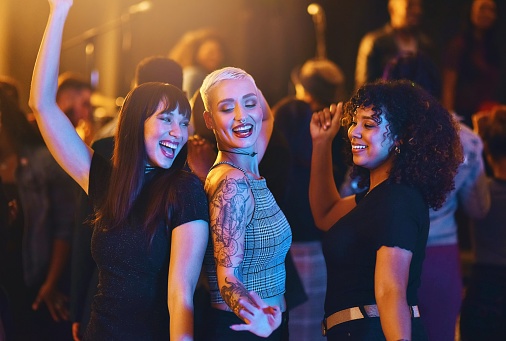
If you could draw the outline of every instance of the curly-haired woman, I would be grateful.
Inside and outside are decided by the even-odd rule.
[[[426,92],[411,82],[403,81],[391,82],[379,81],[362,86],[344,106],[344,120],[342,104],[331,107],[313,115],[310,128],[313,141],[313,151],[310,184],[310,204],[316,225],[324,231],[323,250],[326,261],[328,278],[323,326],[329,340],[426,340],[427,338],[419,318],[417,295],[429,226],[429,207],[440,208],[454,184],[453,178],[462,159],[462,152],[456,123],[448,112]],[[342,122],[348,122],[348,134],[354,166],[352,176],[360,178],[359,184],[367,188],[360,194],[341,198],[332,180],[331,141],[338,131]]]

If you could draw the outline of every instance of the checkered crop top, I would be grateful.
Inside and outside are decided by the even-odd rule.
[[[213,168],[223,163],[227,164],[242,171],[245,175],[250,186],[254,199],[254,212],[251,220],[246,227],[244,251],[244,259],[242,265],[243,283],[248,291],[254,290],[263,299],[277,296],[285,293],[285,258],[291,244],[292,235],[289,224],[276,202],[266,183],[265,178],[255,179],[248,175],[246,171],[235,165],[226,161],[215,164]],[[204,263],[209,282],[212,303],[224,303],[219,290],[213,251],[212,237],[210,239],[205,258]]]

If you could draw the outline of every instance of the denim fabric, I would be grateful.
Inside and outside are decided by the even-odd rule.
[[[23,241],[23,257],[25,282],[29,286],[40,285],[45,279],[48,270],[52,252],[53,240],[58,239],[71,242],[75,216],[76,202],[78,186],[74,181],[56,162],[46,147],[24,149],[20,155],[20,164],[16,174],[19,193],[24,216],[25,226]]]

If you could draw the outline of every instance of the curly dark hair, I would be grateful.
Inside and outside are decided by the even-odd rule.
[[[440,208],[446,199],[446,194],[454,188],[454,177],[457,173],[457,169],[463,160],[462,148],[459,137],[459,126],[450,113],[435,99],[428,93],[414,83],[405,80],[393,81],[379,80],[375,82],[363,85],[344,106],[344,122],[350,122],[357,109],[371,107],[374,113],[373,117],[379,121],[386,119],[389,124],[389,134],[398,142],[399,152],[395,156],[388,180],[395,183],[401,183],[418,189],[429,207],[436,209]],[[367,187],[369,183],[369,170],[359,166],[353,165],[352,177],[359,177],[359,187]]]

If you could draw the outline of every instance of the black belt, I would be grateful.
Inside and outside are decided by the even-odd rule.
[[[335,313],[322,320],[322,335],[326,336],[328,330],[333,327],[339,324],[353,320],[360,319],[368,317],[380,317],[377,305],[366,305],[361,307],[354,307],[342,310]],[[421,317],[417,306],[409,306],[412,317],[416,318]]]

